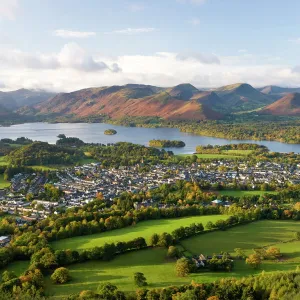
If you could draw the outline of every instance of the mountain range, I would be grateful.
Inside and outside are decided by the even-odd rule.
[[[85,89],[68,93],[55,94],[44,91],[29,90],[23,89],[10,92],[0,92],[0,116],[18,115],[24,115],[44,117],[75,117],[79,118],[106,115],[113,119],[121,118],[126,116],[155,117],[172,120],[218,120],[229,114],[256,112],[260,114],[285,115],[300,115],[299,95],[300,89],[294,89],[272,86],[256,89],[245,83],[239,83],[225,86],[212,90],[200,90],[190,84],[187,83],[168,88],[163,88],[150,85],[134,84],[129,84],[122,86],[113,86]]]

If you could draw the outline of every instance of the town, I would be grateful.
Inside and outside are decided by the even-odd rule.
[[[286,164],[281,164],[270,162],[259,162],[252,166],[247,162],[243,161],[239,162],[217,160],[206,164],[194,163],[188,166],[173,164],[168,166],[161,164],[149,166],[138,165],[132,166],[106,169],[101,167],[101,163],[94,163],[48,172],[46,177],[45,172],[38,172],[31,174],[19,173],[12,178],[10,189],[0,190],[0,210],[6,213],[20,216],[29,221],[44,218],[53,213],[57,214],[65,209],[82,206],[92,201],[99,195],[108,202],[125,192],[137,193],[141,191],[153,190],[163,184],[172,184],[179,180],[196,182],[214,187],[222,185],[229,187],[237,184],[250,186],[253,191],[262,184],[273,184],[280,188],[288,185],[300,183],[300,166],[298,165],[292,167]],[[45,200],[45,184],[50,184],[62,192],[58,197]],[[215,203],[220,203],[216,196]],[[137,210],[141,205],[135,204]]]

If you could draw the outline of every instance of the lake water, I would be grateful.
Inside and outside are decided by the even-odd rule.
[[[126,127],[113,125],[102,123],[60,123],[56,124],[40,123],[28,123],[26,124],[21,124],[8,127],[0,127],[0,139],[5,138],[9,138],[14,139],[20,137],[26,137],[34,140],[43,141],[51,143],[55,143],[57,139],[57,134],[64,134],[70,137],[77,137],[86,142],[103,143],[103,144],[112,143],[123,141],[144,145],[148,145],[149,140],[156,139],[181,140],[185,142],[186,147],[182,148],[168,148],[175,153],[194,153],[197,145],[222,145],[232,143],[255,143],[267,146],[271,151],[280,152],[291,152],[300,153],[300,144],[286,144],[278,142],[270,141],[233,140],[202,136],[180,132],[177,128],[148,128]],[[118,134],[111,136],[105,135],[104,131],[111,128],[117,130]]]

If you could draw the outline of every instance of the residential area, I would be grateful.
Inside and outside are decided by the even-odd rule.
[[[279,188],[287,184],[300,184],[300,165],[293,166],[268,162],[260,162],[251,167],[249,162],[215,161],[204,164],[195,163],[189,166],[178,165],[174,164],[168,166],[160,164],[148,166],[135,165],[137,166],[106,169],[101,167],[100,163],[95,163],[49,172],[47,178],[44,172],[29,174],[17,174],[12,178],[10,189],[0,190],[0,210],[6,213],[23,216],[25,221],[29,221],[44,218],[53,213],[57,214],[66,208],[79,207],[88,203],[101,194],[104,200],[110,201],[124,192],[130,192],[134,193],[154,189],[163,184],[171,184],[181,180],[205,183],[214,187],[221,184],[228,186],[235,184],[244,184],[250,185],[252,189],[256,189],[258,184],[268,184],[275,183]],[[45,184],[49,183],[60,190],[62,194],[58,199],[44,200]],[[215,205],[220,203],[216,195]],[[136,210],[140,205],[136,204]]]

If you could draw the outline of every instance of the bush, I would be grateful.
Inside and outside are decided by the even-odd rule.
[[[168,249],[167,253],[167,257],[170,258],[179,258],[180,256],[180,252],[178,248],[174,246],[170,246]]]
[[[191,267],[188,259],[186,258],[182,258],[178,260],[177,261],[175,267],[176,275],[180,277],[184,277],[188,275],[190,273]]]
[[[137,287],[142,287],[147,285],[146,277],[145,277],[143,273],[137,272],[135,273],[134,274],[134,279],[135,285],[139,286]]]
[[[54,283],[59,284],[63,284],[71,280],[71,279],[68,268],[61,267],[59,268],[57,268],[51,276],[51,279]]]

